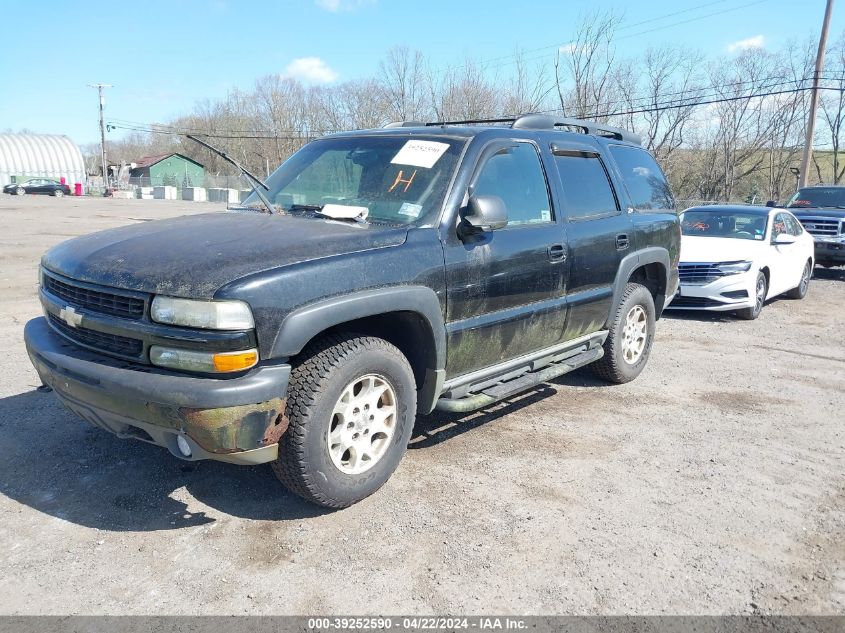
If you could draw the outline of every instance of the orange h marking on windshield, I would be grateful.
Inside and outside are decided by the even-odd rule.
[[[403,192],[407,192],[411,185],[416,175],[417,171],[416,169],[408,179],[403,179],[403,171],[400,169],[394,182],[388,190],[388,192],[392,192],[395,188],[401,184],[405,185]]]

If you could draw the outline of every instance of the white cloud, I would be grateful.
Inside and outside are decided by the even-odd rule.
[[[569,43],[559,47],[559,52],[562,54],[571,54],[575,52],[578,48],[575,43]]]
[[[765,45],[765,37],[761,34],[731,43],[726,47],[728,52],[733,53],[755,48],[763,48]]]
[[[315,0],[315,2],[318,7],[330,12],[335,13],[343,11],[352,11],[360,8],[366,5],[374,4],[376,0]]]
[[[283,76],[317,84],[326,83],[331,83],[337,79],[338,73],[329,67],[323,60],[318,57],[305,57],[295,59],[284,69]]]

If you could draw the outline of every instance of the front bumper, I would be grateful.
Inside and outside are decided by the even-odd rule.
[[[705,284],[680,284],[679,291],[668,305],[666,309],[686,310],[730,311],[753,307],[755,303],[756,270],[743,273],[722,277]]]
[[[287,419],[284,414],[287,385],[291,368],[288,364],[260,365],[242,376],[231,378],[195,377],[128,363],[85,350],[67,341],[54,332],[42,316],[27,322],[24,333],[27,352],[43,383],[51,387],[62,402],[79,417],[120,437],[137,439],[165,447],[176,457],[189,460],[211,459],[238,464],[258,464],[275,460],[278,453],[278,440],[287,428]],[[182,436],[192,451],[190,456],[183,455],[177,444],[177,436]]]
[[[828,262],[841,263],[845,263],[845,239],[821,239],[817,237],[814,241],[815,255],[815,260],[820,263]]]

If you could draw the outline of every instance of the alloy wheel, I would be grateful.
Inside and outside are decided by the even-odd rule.
[[[802,295],[806,293],[810,281],[811,275],[811,266],[809,260],[805,265],[802,275],[800,286],[800,291]]]
[[[621,346],[625,362],[629,364],[635,364],[642,355],[645,348],[648,331],[648,321],[646,313],[642,306],[635,305],[626,316],[622,334]]]
[[[755,312],[760,312],[762,309],[765,302],[766,294],[766,285],[765,278],[761,275],[757,278],[756,291]]]
[[[397,401],[394,387],[381,375],[369,374],[351,381],[344,389],[334,407],[329,427],[326,434],[327,447],[333,464],[343,473],[353,475],[361,474],[374,466],[385,454],[395,432],[397,415]]]

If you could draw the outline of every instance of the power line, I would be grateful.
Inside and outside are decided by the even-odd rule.
[[[191,133],[204,134],[227,133],[238,133],[259,135],[264,134],[271,135],[282,132],[284,133],[301,134],[303,130],[290,128],[256,129],[239,129],[180,126],[171,124],[141,122],[116,118],[109,119],[109,126],[113,128],[117,128],[122,125],[138,126],[171,130],[179,129]],[[324,131],[343,131],[338,129],[327,130]]]
[[[665,93],[649,96],[641,96],[628,99],[619,99],[593,104],[594,107],[610,108],[619,105],[625,105],[629,107],[642,107],[660,102],[669,97],[677,97],[669,101],[681,101],[693,98],[708,98],[714,96],[719,96],[723,93],[717,91],[725,88],[750,84],[754,84],[753,89],[763,90],[795,84],[799,84],[809,80],[805,78],[788,80],[782,77],[771,77],[767,78],[747,80],[719,85],[711,85],[688,88],[684,90]],[[557,107],[539,111],[539,113],[546,113],[561,112],[563,108]]]
[[[228,139],[280,140],[309,140],[323,134],[301,135],[277,135],[267,134],[263,135],[249,134],[224,134],[208,133],[204,131],[200,131],[174,128],[168,129],[155,129],[154,127],[142,125],[126,125],[109,123],[110,129],[118,129],[156,134],[175,136],[183,136],[186,134],[192,134],[209,138]]]
[[[753,98],[759,94],[765,94],[759,92],[793,85],[797,87],[804,83],[809,82],[812,78],[788,79],[778,76],[774,76],[729,83],[689,88],[681,91],[662,93],[657,95],[636,97],[629,99],[620,99],[592,104],[594,108],[609,108],[624,104],[630,108],[645,108],[645,111],[653,111],[648,106],[658,107],[667,103],[677,103],[678,107],[686,107],[690,99],[698,100],[722,97],[724,88],[749,84],[753,84],[751,94],[740,95],[740,98]],[[827,76],[819,78],[828,81],[841,82],[845,79],[845,75],[838,76]],[[557,107],[535,112],[544,114],[562,112],[564,108]],[[666,97],[676,96],[676,98],[666,101]]]
[[[787,94],[792,94],[812,90],[812,87],[802,87],[786,90],[772,91],[764,93],[755,93],[747,95],[741,95],[737,96],[683,103],[662,105],[658,107],[624,111],[608,112],[597,114],[593,114],[588,117],[592,119],[607,118],[614,116],[622,116],[652,112],[659,112],[664,110],[715,104]],[[819,87],[819,90],[839,91],[840,92],[845,91],[845,89],[838,87]]]

